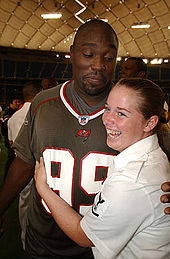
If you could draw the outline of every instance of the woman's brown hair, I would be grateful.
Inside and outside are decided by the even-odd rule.
[[[163,108],[165,100],[164,97],[164,93],[163,91],[158,85],[151,81],[147,79],[135,78],[127,78],[123,79],[122,79],[115,85],[119,86],[123,85],[124,86],[134,90],[135,92],[139,97],[141,101],[139,103],[139,110],[143,115],[145,119],[149,119],[151,116],[156,115],[159,117],[159,123],[166,123],[169,121],[165,121],[164,110]],[[154,130],[154,131],[158,128],[158,124]]]

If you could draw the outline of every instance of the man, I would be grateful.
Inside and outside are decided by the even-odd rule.
[[[129,57],[129,58],[125,60],[120,69],[119,76],[119,78],[123,78],[136,77],[142,78],[146,77],[147,70],[147,66],[143,60],[143,59],[135,57]]]
[[[10,98],[9,102],[9,106],[5,109],[3,117],[3,122],[1,124],[1,130],[3,137],[4,135],[5,146],[7,149],[8,156],[7,161],[5,167],[4,179],[5,179],[10,165],[15,157],[14,151],[11,149],[8,138],[8,132],[7,123],[9,119],[17,110],[21,104],[21,100],[18,97],[14,96]]]
[[[45,90],[49,89],[58,85],[58,83],[55,78],[49,77],[45,77],[47,78],[43,78],[41,82],[42,89]]]
[[[12,116],[8,121],[8,137],[10,145],[12,146],[18,134],[21,127],[24,122],[25,118],[30,106],[33,99],[41,90],[41,86],[38,84],[34,82],[29,82],[24,85],[23,89],[23,93],[24,103],[22,107],[12,115]],[[32,184],[32,179],[29,183],[20,194],[19,203],[19,217],[21,228],[21,238],[24,250],[25,250],[25,234],[26,232],[27,214],[28,199],[30,192],[30,188]]]
[[[101,118],[108,93],[111,87],[111,83],[115,68],[118,45],[117,37],[111,26],[100,20],[91,20],[81,26],[77,32],[71,51],[71,59],[73,70],[73,80],[53,88],[47,91],[43,91],[36,97],[32,103],[26,119],[27,123],[20,132],[14,144],[17,155],[17,157],[9,170],[8,176],[0,197],[0,215],[2,215],[14,198],[28,181],[30,180],[34,172],[35,160],[39,160],[40,156],[44,155],[49,165],[47,169],[51,188],[70,204],[77,211],[83,215],[87,209],[93,202],[93,198],[95,194],[100,188],[103,181],[112,171],[113,159],[117,152],[106,146],[106,133]],[[68,239],[55,223],[51,216],[48,208],[37,192],[34,184],[31,190],[26,238],[26,252],[33,258],[89,258],[93,258],[91,250],[77,246],[74,242]]]

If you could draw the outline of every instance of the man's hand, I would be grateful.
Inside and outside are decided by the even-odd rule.
[[[161,202],[164,203],[170,203],[170,187],[170,182],[167,182],[163,183],[161,187],[162,191],[167,192],[169,192],[169,193],[165,194],[160,197]],[[164,214],[170,214],[170,207],[166,207],[168,208],[165,208],[164,212],[166,213]]]

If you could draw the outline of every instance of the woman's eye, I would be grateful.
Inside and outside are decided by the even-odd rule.
[[[104,110],[106,111],[110,111],[110,108],[106,106],[105,106]]]
[[[118,116],[121,117],[126,116],[124,113],[120,112],[118,112]]]

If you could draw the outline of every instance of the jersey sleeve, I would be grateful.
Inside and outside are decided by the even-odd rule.
[[[105,184],[102,191],[96,196],[92,209],[90,209],[81,221],[81,226],[83,230],[88,237],[93,243],[100,254],[107,258],[112,258],[118,254],[137,232],[140,228],[144,227],[143,223],[146,219],[150,220],[152,212],[152,206],[147,198],[143,189],[140,185],[132,182],[120,181],[113,180],[113,182]]]
[[[26,116],[23,124],[16,138],[12,147],[14,150],[17,156],[27,163],[33,165],[35,164],[35,159],[32,152],[32,138],[31,134],[32,130],[32,123],[33,125],[32,118],[32,117],[31,106]]]

